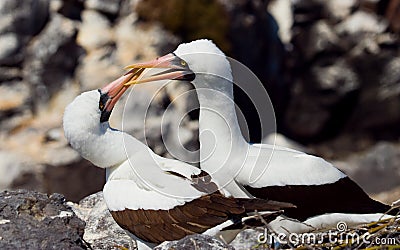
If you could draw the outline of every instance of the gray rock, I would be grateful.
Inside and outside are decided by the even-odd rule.
[[[4,132],[10,131],[23,124],[32,117],[32,113],[30,109],[32,97],[30,88],[26,82],[19,81],[16,79],[14,80],[8,81],[1,83],[0,88],[0,94],[1,98],[0,107],[0,134],[2,130]],[[5,78],[12,78],[14,77],[19,78],[20,76],[13,75],[14,73],[19,74],[18,69],[14,72],[9,71],[9,75],[6,74],[2,76]]]
[[[380,79],[380,83],[381,87],[379,93],[378,91],[378,96],[382,99],[392,98],[400,95],[400,71],[398,70],[400,67],[400,57],[397,57],[393,58],[385,65],[383,69],[382,76]]]
[[[7,82],[11,81],[18,80],[22,79],[22,73],[20,69],[16,67],[0,67],[0,82]]]
[[[326,12],[328,16],[334,20],[342,20],[351,14],[352,10],[356,8],[357,4],[359,4],[357,0],[345,0],[327,1],[321,0],[321,2],[325,4],[324,6],[325,14]]]
[[[38,183],[41,177],[40,174],[36,174],[44,167],[38,165],[32,164],[32,159],[26,155],[8,150],[0,150],[0,157],[1,158],[0,165],[0,175],[8,178],[1,178],[0,183],[0,191],[10,188],[14,186],[14,187],[20,183],[24,183],[25,187],[36,190],[40,190]]]
[[[78,203],[80,204],[68,203],[79,218],[86,222],[85,233],[84,231],[83,239],[94,249],[115,249],[115,247],[130,249],[135,249],[136,244],[114,220],[111,215],[104,201],[103,194],[102,192],[98,192],[85,198]]]
[[[289,148],[297,150],[304,152],[310,153],[313,151],[312,150],[303,145],[292,140],[288,138],[281,134],[277,133],[271,133],[262,140],[262,143],[280,146]]]
[[[24,63],[24,79],[30,83],[34,89],[35,101],[40,103],[48,100],[55,93],[59,91],[61,86],[71,79],[79,56],[84,52],[76,43],[75,39],[77,31],[76,23],[58,14],[54,14],[44,29],[35,40],[31,43],[27,49],[27,57]]]
[[[0,65],[16,65],[20,64],[24,57],[24,46],[28,43],[32,36],[36,35],[43,27],[49,15],[49,0],[5,0],[0,2],[0,26],[1,48]]]
[[[54,194],[49,197],[45,194],[32,191],[21,190],[17,191],[6,191],[0,193],[0,249],[87,249],[90,247],[83,241],[83,235],[85,223],[76,216],[71,209],[65,204],[65,200],[63,196],[59,194]]]
[[[3,64],[7,64],[7,63],[10,59],[10,58],[16,54],[20,48],[20,46],[18,38],[15,33],[6,33],[1,35],[0,36],[0,65]]]
[[[319,20],[307,27],[303,28],[300,33],[299,30],[296,30],[297,35],[293,37],[293,42],[300,51],[307,61],[312,59],[320,53],[324,53],[337,51],[341,51],[341,43],[339,37],[335,33],[332,26],[328,22],[324,20]]]
[[[334,92],[335,97],[331,100],[327,100],[326,96],[324,102],[327,103],[338,102],[337,98],[340,98],[358,89],[360,85],[358,77],[354,69],[346,61],[341,59],[336,59],[331,65],[328,59],[324,59],[316,61],[310,71],[312,80],[310,81],[318,91],[325,92],[329,91]]]
[[[356,72],[345,60],[337,58],[322,57],[321,59],[315,61],[308,74],[304,74],[303,79],[296,82],[295,88],[292,89],[292,98],[289,103],[288,110],[286,117],[286,125],[290,130],[295,131],[296,136],[305,137],[313,137],[326,131],[329,126],[331,132],[336,131],[330,127],[335,127],[338,121],[332,118],[332,114],[331,110],[334,110],[345,105],[354,92],[360,88],[360,81]],[[336,115],[345,115],[349,110]]]
[[[263,249],[262,247],[260,248],[256,247],[261,243],[257,240],[260,234],[265,232],[263,229],[259,228],[255,229],[247,229],[239,233],[237,237],[228,245],[232,246],[235,249]]]
[[[393,189],[400,185],[400,145],[386,142],[381,142],[364,152],[355,154],[339,161],[335,162],[335,165],[346,172],[351,177],[368,193],[375,194]]]
[[[119,9],[121,1],[122,0],[89,0],[85,1],[85,7],[88,9],[92,9],[114,15],[118,14]]]
[[[354,138],[395,138],[399,134],[393,128],[398,126],[400,119],[400,103],[396,72],[398,52],[398,38],[387,32],[387,22],[376,13],[377,9],[368,11],[365,7],[360,8],[356,1],[328,1],[314,0],[310,1],[298,0],[293,4],[295,16],[293,44],[293,66],[290,70],[292,83],[283,121],[283,125],[290,136],[296,140],[306,143],[323,141],[334,138],[340,134]],[[389,128],[383,131],[383,127]]]
[[[386,29],[388,25],[386,21],[378,19],[379,17],[371,13],[366,12],[362,11],[358,11],[352,15],[345,20],[341,23],[337,25],[337,31],[342,34],[352,34],[365,32],[376,33],[382,33]]]
[[[79,157],[76,161],[62,162],[52,162],[56,165],[46,165],[46,168],[42,172],[44,188],[47,193],[51,193],[55,192],[62,193],[70,200],[76,202],[90,194],[99,190],[101,190],[105,182],[105,170],[94,166],[89,162]],[[72,153],[76,153],[72,149],[56,150],[53,151],[48,149],[48,153],[53,153],[59,157],[66,156],[70,161],[72,157],[77,157]]]
[[[110,25],[110,23],[106,17],[98,12],[93,10],[84,10],[81,15],[82,17],[82,24],[80,27],[77,39],[78,44],[79,44],[87,50],[90,51],[94,49],[99,48],[111,43],[112,37],[112,31]]]
[[[222,250],[233,250],[235,249],[231,246],[225,244],[213,237],[205,235],[189,235],[182,239],[177,241],[165,242],[154,248],[156,250],[160,250],[183,249],[190,249],[195,250],[199,249]]]

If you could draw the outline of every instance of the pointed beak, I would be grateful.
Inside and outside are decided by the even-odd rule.
[[[131,70],[126,74],[131,74],[142,70],[138,77],[133,78],[125,83],[125,86],[129,86],[131,85],[162,80],[173,80],[192,81],[195,79],[195,75],[193,71],[189,67],[187,63],[182,59],[174,54],[175,53],[171,53],[164,56],[158,58],[152,61],[147,62],[143,63],[139,63],[127,66],[126,68]],[[140,76],[145,68],[165,68],[165,71],[160,72],[149,76],[144,75]]]
[[[145,68],[137,69],[132,70],[100,89],[99,90],[100,93],[99,108],[101,112],[100,122],[108,121],[112,111],[115,105],[120,98],[129,87],[130,86],[125,84],[130,81],[134,81],[141,75]]]

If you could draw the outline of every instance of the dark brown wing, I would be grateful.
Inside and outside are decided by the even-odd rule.
[[[145,241],[156,243],[180,239],[191,234],[201,233],[227,220],[234,215],[239,215],[244,213],[245,209],[242,205],[237,203],[235,199],[224,197],[218,193],[206,195],[180,206],[175,207],[169,210],[146,210],[142,209],[136,210],[126,209],[122,211],[111,211],[112,216],[121,227],[129,231],[141,239]]]
[[[253,209],[262,210],[272,210],[276,211],[289,205],[282,203],[277,203],[255,199],[238,199],[226,197],[219,193],[205,195],[183,205],[177,206],[169,210],[146,210],[142,209],[136,210],[126,209],[122,211],[111,211],[112,216],[121,227],[129,231],[144,241],[155,243],[180,239],[188,235],[201,233],[230,219],[235,219],[246,216],[246,213]]]
[[[321,185],[298,185],[276,186],[271,186],[260,188],[254,188],[247,186],[246,189],[253,195],[258,198],[265,199],[271,199],[286,202],[290,202],[296,205],[296,209],[287,209],[284,214],[290,217],[303,221],[310,217],[327,213],[385,213],[390,207],[372,199],[353,181],[348,176],[335,182]]]

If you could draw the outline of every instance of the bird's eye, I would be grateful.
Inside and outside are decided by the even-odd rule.
[[[180,61],[182,62],[180,62],[182,66],[186,66],[186,62],[182,60]]]
[[[104,104],[101,102],[99,102],[99,109],[102,110],[104,109]]]

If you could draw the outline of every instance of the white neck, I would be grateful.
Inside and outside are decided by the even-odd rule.
[[[216,79],[212,77],[198,79],[203,82],[202,86],[206,86],[207,88],[196,86],[196,89],[200,105],[199,130],[199,135],[201,147],[200,153],[201,167],[210,173],[214,173],[225,165],[229,164],[225,159],[234,159],[237,154],[238,150],[243,149],[243,144],[247,144],[242,135],[237,119],[233,97],[233,90],[231,82],[220,78]],[[231,167],[233,172],[236,170]],[[218,83],[212,82],[218,80]]]

